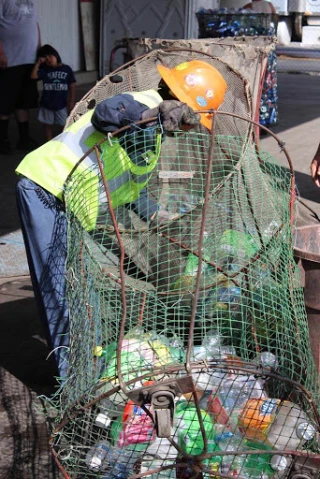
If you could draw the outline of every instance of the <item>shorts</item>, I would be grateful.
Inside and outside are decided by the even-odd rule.
[[[59,125],[64,126],[68,117],[68,113],[66,107],[60,110],[55,111],[46,109],[47,108],[41,107],[39,109],[38,116],[38,120],[42,123],[50,125]]]
[[[27,65],[20,65],[11,67],[4,69],[0,69],[0,114],[5,115],[9,115],[17,109],[27,110],[38,107],[38,93],[36,80],[32,80],[30,77],[33,67],[32,63]]]

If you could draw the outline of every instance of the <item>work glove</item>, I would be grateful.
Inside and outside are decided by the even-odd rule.
[[[145,111],[142,115],[142,119],[146,119],[160,115],[160,119],[164,130],[170,132],[174,131],[181,130],[184,125],[191,127],[200,124],[200,115],[194,112],[188,105],[177,100],[164,100],[158,107]]]
[[[192,126],[198,125],[200,122],[200,115],[194,112],[188,105],[177,100],[166,100],[159,104],[159,109],[160,117],[164,130],[169,132],[171,131],[182,130],[183,125]]]

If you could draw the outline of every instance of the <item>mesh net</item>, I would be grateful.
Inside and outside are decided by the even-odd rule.
[[[300,278],[294,259],[289,207],[293,193],[292,174],[250,141],[250,97],[240,76],[223,62],[208,59],[228,77],[229,92],[222,108],[230,113],[218,113],[212,133],[200,128],[162,138],[161,151],[148,178],[146,190],[140,191],[147,209],[157,203],[157,213],[146,222],[136,214],[134,204],[119,187],[113,188],[111,178],[117,177],[117,168],[124,150],[134,166],[146,165],[157,151],[160,126],[130,128],[119,137],[108,138],[95,149],[97,166],[77,169],[66,185],[65,198],[68,222],[68,253],[67,274],[70,326],[69,375],[54,402],[57,412],[52,436],[53,452],[66,477],[125,479],[132,476],[183,478],[228,476],[250,478],[268,478],[288,475],[296,454],[306,458],[311,451],[317,452],[318,410],[318,380],[310,350],[307,322]],[[138,87],[143,80],[137,69],[131,67],[122,76],[135,80]],[[163,53],[153,53],[144,61],[152,69]],[[125,181],[130,191],[137,189],[138,180],[133,173]],[[165,63],[170,66],[181,60],[181,55],[169,54]],[[112,172],[108,167],[106,151],[114,147]],[[243,118],[231,116],[240,110]],[[153,86],[159,81],[151,76]]]

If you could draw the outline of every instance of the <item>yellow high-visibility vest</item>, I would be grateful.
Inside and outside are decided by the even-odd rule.
[[[62,200],[66,180],[81,157],[94,145],[106,136],[95,129],[90,121],[94,110],[90,110],[59,135],[39,148],[26,155],[17,168],[15,172],[28,178]],[[155,167],[160,154],[161,134],[160,129],[156,136],[152,150],[141,151],[140,157],[144,160],[137,163],[127,154],[126,149],[121,146],[120,140],[115,137],[101,144],[101,158],[113,207],[117,207],[134,201],[138,198],[141,191],[149,181],[150,175]],[[78,191],[70,193],[71,203],[70,207],[87,230],[94,229],[102,205],[106,206],[105,190],[101,181],[96,154],[93,150],[77,167],[71,181],[71,189],[74,183]],[[143,92],[128,92],[134,99],[150,108],[156,107],[163,101],[160,95],[154,90],[150,90]]]

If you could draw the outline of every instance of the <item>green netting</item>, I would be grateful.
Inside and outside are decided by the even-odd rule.
[[[144,222],[131,207],[138,182],[135,167],[153,163],[156,154],[158,127],[130,131],[102,143],[94,152],[105,169],[100,171],[98,164],[77,169],[66,187],[65,198],[68,221],[68,256],[67,273],[70,328],[69,375],[54,403],[58,411],[52,437],[54,455],[68,478],[125,478],[135,476],[182,478],[228,476],[248,478],[286,477],[291,469],[296,451],[302,456],[318,450],[315,433],[319,428],[317,408],[318,380],[311,354],[302,287],[294,258],[289,204],[292,199],[292,175],[289,169],[280,167],[272,157],[242,137],[193,130],[165,137],[145,185],[147,198],[159,205],[159,215]],[[120,179],[114,162],[112,172],[107,163],[107,150],[119,143],[127,153],[131,170],[122,183],[105,182],[105,174]]]

